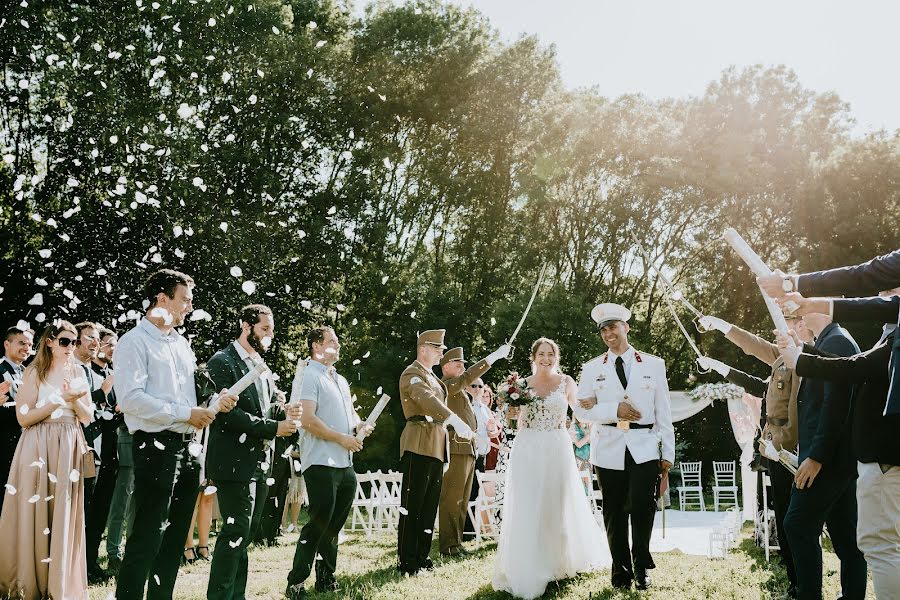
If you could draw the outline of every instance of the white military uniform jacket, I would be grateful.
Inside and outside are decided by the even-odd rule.
[[[673,464],[675,459],[674,438],[669,394],[664,361],[657,357],[636,351],[630,346],[622,358],[631,368],[626,367],[627,389],[623,389],[615,368],[616,355],[609,351],[583,365],[578,384],[578,399],[595,397],[598,403],[588,411],[578,405],[573,412],[580,421],[592,422],[590,462],[599,467],[617,470],[624,470],[626,447],[637,464],[660,459],[659,441],[662,440],[662,458]],[[638,424],[653,424],[653,429],[631,429],[626,431],[615,426],[618,421],[617,413],[618,403],[626,401],[642,414]]]

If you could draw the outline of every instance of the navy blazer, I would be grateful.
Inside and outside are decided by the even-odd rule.
[[[882,291],[900,287],[900,249],[855,266],[843,267],[800,275],[798,279],[798,291],[806,297],[817,296],[872,296]]]
[[[900,297],[894,296],[886,298],[877,297],[869,298],[834,299],[834,319],[846,321],[854,320],[863,321],[873,321],[879,323],[897,323],[900,316]],[[886,403],[883,408],[883,415],[900,415],[900,336],[894,336],[889,365],[890,377]]]
[[[891,333],[887,339],[870,350],[850,357],[835,357],[807,347],[798,359],[796,372],[802,376],[857,383],[861,386],[853,402],[852,444],[858,462],[900,465],[900,446],[897,442],[897,433],[900,429],[900,415],[883,416],[883,400],[888,390],[888,365],[895,334]]]
[[[851,444],[850,425],[852,401],[855,390],[854,384],[843,381],[834,381],[813,377],[804,377],[798,395],[798,415],[799,453],[798,458],[801,463],[808,457],[822,464],[824,470],[846,474],[854,472],[855,466]],[[814,348],[819,351],[835,356],[852,356],[859,353],[859,347],[850,334],[836,323],[831,323],[818,335]]]
[[[268,460],[265,450],[265,442],[276,437],[278,421],[263,414],[256,386],[251,385],[239,395],[237,404],[229,413],[219,413],[209,428],[209,439],[206,457],[206,476],[212,480],[250,482],[260,465]],[[249,369],[231,343],[225,348],[217,352],[208,362],[207,366],[210,376],[215,383],[217,391],[235,384]]]

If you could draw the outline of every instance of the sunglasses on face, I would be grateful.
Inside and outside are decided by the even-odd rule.
[[[470,384],[470,387],[480,389],[484,387],[486,387],[482,384]]]
[[[55,339],[60,347],[67,347],[76,342],[75,338],[60,337]]]

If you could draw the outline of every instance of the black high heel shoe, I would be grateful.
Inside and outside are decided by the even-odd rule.
[[[194,547],[187,547],[183,549],[183,554],[181,562],[183,564],[181,565],[192,564],[197,561],[197,552]]]
[[[201,560],[209,562],[211,559],[211,555],[208,546],[197,546],[197,560]],[[202,554],[201,550],[205,550],[206,554]]]

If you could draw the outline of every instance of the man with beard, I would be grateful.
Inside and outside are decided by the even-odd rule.
[[[133,530],[129,534],[118,578],[115,596],[118,600],[141,600],[149,578],[148,600],[171,599],[186,537],[200,485],[200,466],[196,456],[189,452],[196,430],[208,426],[216,416],[206,408],[197,405],[195,382],[196,358],[187,340],[174,328],[183,326],[185,318],[192,310],[194,279],[183,273],[163,268],[150,276],[143,288],[147,309],[146,316],[120,339],[117,349],[117,374],[113,386],[127,426],[133,437],[134,482],[135,521]],[[238,400],[222,389],[219,397],[220,413],[228,413]]]
[[[33,341],[33,330],[10,327],[6,332],[4,342],[4,356],[0,363],[0,483],[6,484],[10,468],[22,429],[17,419],[15,403],[16,393],[24,371],[24,362],[31,352]],[[2,504],[5,493],[0,496],[0,511],[2,511]]]
[[[268,418],[275,394],[274,383],[268,374],[260,377],[239,395],[237,405],[232,411],[217,418],[210,428],[206,462],[206,475],[216,485],[218,502],[224,523],[218,536],[208,583],[207,598],[211,600],[244,600],[248,569],[247,548],[260,521],[268,490],[268,467],[273,461],[271,441],[277,436],[291,436],[297,432],[296,422],[300,417],[300,406],[287,406],[278,420]],[[230,387],[263,361],[261,357],[268,349],[274,336],[274,320],[271,308],[255,303],[241,309],[239,338],[209,359],[208,370],[217,387]]]

